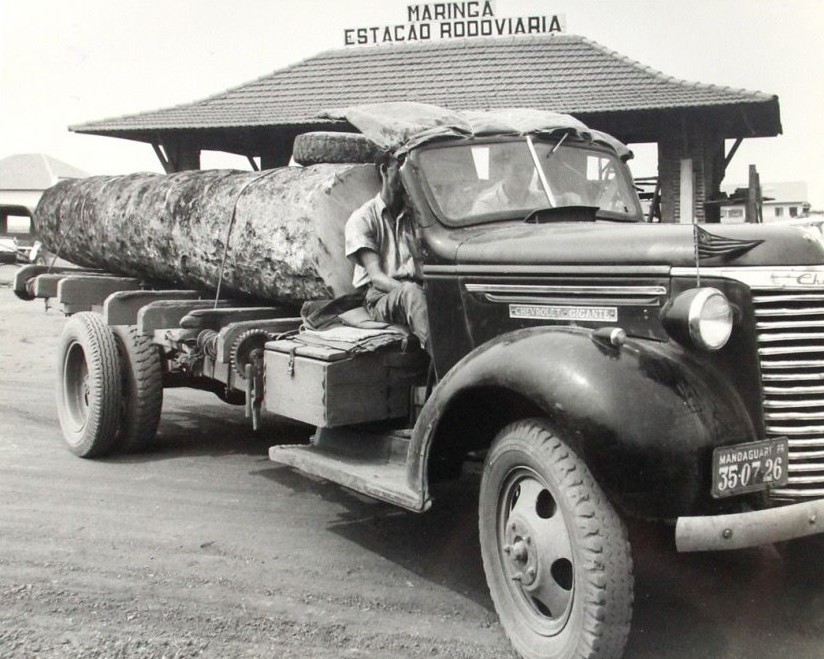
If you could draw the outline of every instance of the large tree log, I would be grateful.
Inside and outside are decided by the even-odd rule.
[[[324,165],[303,168],[289,167],[253,173],[222,170],[189,171],[167,175],[145,174],[93,177],[58,183],[43,194],[34,216],[35,228],[47,249],[76,264],[141,278],[159,284],[214,290],[217,285],[220,265],[226,253],[221,292],[227,296],[239,294],[286,304],[351,292],[352,265],[344,256],[343,229],[350,214],[379,190],[379,180],[372,165]]]

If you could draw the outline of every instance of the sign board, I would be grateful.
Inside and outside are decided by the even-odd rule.
[[[441,39],[546,34],[565,31],[566,17],[561,14],[540,14],[525,16],[499,16],[496,12],[494,0],[470,0],[459,2],[442,2],[407,5],[403,22],[391,25],[344,28],[344,46],[360,46],[437,40]]]
[[[521,304],[509,304],[509,318],[537,320],[550,320],[584,322],[616,322],[618,318],[618,312],[617,307],[564,306],[533,305]]]

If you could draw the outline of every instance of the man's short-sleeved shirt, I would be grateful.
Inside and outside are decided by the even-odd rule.
[[[370,279],[365,269],[357,260],[355,254],[362,248],[370,249],[379,255],[381,268],[388,276],[396,279],[420,281],[421,275],[419,266],[415,258],[416,251],[416,240],[411,215],[408,211],[400,214],[398,218],[393,218],[379,193],[351,214],[345,226],[345,255],[356,263],[353,275],[353,285],[357,288],[370,284]]]
[[[475,201],[471,210],[472,214],[480,214],[540,207],[544,207],[548,205],[545,193],[531,188],[527,189],[518,201],[511,199],[507,193],[503,181],[500,181],[490,188],[481,193]]]

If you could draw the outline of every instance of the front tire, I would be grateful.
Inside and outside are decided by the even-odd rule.
[[[498,434],[487,456],[480,489],[479,522],[482,558],[492,599],[506,633],[516,650],[527,659],[620,658],[629,632],[633,594],[632,561],[625,526],[581,460],[546,421],[533,419],[509,425]]]
[[[101,457],[113,448],[120,418],[121,400],[121,372],[117,347],[113,333],[97,314],[83,311],[68,320],[61,335],[59,351],[57,404],[59,420],[65,440],[70,450],[81,458]]]

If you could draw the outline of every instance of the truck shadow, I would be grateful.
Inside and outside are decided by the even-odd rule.
[[[676,554],[670,528],[634,521],[630,527],[636,578],[633,624],[624,657],[640,659],[689,659],[788,656],[813,659],[821,656],[821,644],[824,640],[824,564],[820,548],[817,559],[806,561],[807,569],[801,572],[773,546],[725,553]],[[497,624],[481,563],[477,524],[478,476],[470,475],[436,488],[433,508],[425,514],[412,513],[361,496],[336,485],[299,474],[286,466],[253,472],[296,492],[318,496],[345,509],[329,530],[425,579],[466,597],[484,610],[489,624]]]
[[[813,658],[821,656],[821,643],[824,638],[824,566],[820,557],[799,571],[800,562],[771,545],[747,550],[712,553],[678,554],[675,550],[671,529],[655,525],[633,524],[630,530],[636,574],[636,595],[633,628],[626,651],[626,657],[671,657],[677,659],[712,657],[726,658],[780,656]]]
[[[152,462],[176,458],[186,455],[192,456],[203,455],[215,456],[232,454],[256,456],[268,456],[268,447],[277,444],[295,444],[306,443],[315,428],[270,414],[263,415],[258,431],[252,429],[250,420],[245,418],[244,407],[223,404],[212,395],[201,392],[186,392],[187,404],[164,405],[157,436],[145,449],[129,454],[117,454],[102,460],[114,462]]]
[[[424,515],[406,511],[389,504],[373,500],[332,483],[303,475],[288,467],[280,466],[253,472],[297,493],[313,495],[343,508],[329,530],[368,551],[381,556],[428,581],[445,587],[470,599],[488,612],[490,623],[496,619],[487,588],[481,561],[477,525],[477,477],[471,476],[432,488],[437,503]]]
[[[820,657],[824,633],[824,543],[800,543],[791,552],[772,546],[726,553],[676,554],[670,528],[635,522],[630,525],[636,576],[633,624],[625,656],[643,659],[739,658],[781,655],[802,659]],[[448,588],[482,609],[486,624],[497,625],[481,562],[477,526],[478,475],[474,470],[458,480],[433,487],[435,502],[431,510],[420,516],[354,493],[332,483],[301,475],[289,468],[275,465],[249,473],[271,480],[297,495],[315,496],[341,509],[328,530],[430,582]],[[253,432],[242,408],[221,404],[210,394],[170,394],[156,442],[145,452],[108,458],[112,461],[151,462],[186,456],[245,455],[264,458],[272,444],[306,443],[313,428],[265,414],[260,431]]]

